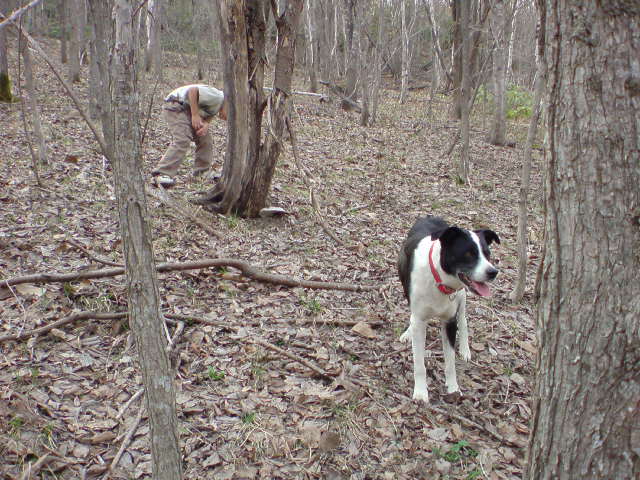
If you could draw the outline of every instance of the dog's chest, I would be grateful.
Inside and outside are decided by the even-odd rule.
[[[460,302],[461,296],[465,294],[464,289],[452,295],[446,295],[439,291],[432,282],[426,282],[424,283],[418,283],[413,285],[411,297],[411,310],[422,317],[439,318],[447,320],[455,316]]]

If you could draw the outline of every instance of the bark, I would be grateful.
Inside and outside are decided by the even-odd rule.
[[[452,86],[454,90],[454,102],[451,116],[455,119],[461,119],[461,102],[462,104],[461,96],[463,68],[462,53],[462,45],[465,34],[461,25],[461,10],[466,2],[465,0],[451,0],[452,19],[453,23],[452,28],[452,45],[451,54],[452,72],[451,76],[452,80]]]
[[[357,26],[358,19],[357,12],[358,0],[344,0],[345,39],[346,59],[346,81],[345,92],[347,97],[354,101],[357,101],[358,75],[359,51],[358,40],[359,32]]]
[[[545,47],[544,57],[547,68],[546,131],[547,135],[545,193],[546,213],[545,255],[538,320],[539,353],[527,474],[527,479],[640,479],[640,289],[637,277],[640,266],[640,78],[636,55],[640,48],[640,7],[639,2],[586,0],[539,0]]]
[[[310,90],[312,92],[318,92],[318,74],[319,66],[318,57],[319,53],[317,31],[315,23],[315,16],[311,14],[312,6],[310,1],[306,2],[304,7],[305,17],[305,26],[307,53],[307,59],[306,63],[309,74]]]
[[[135,336],[146,393],[146,400],[150,426],[153,479],[181,479],[181,468],[174,384],[163,332],[158,283],[154,260],[150,229],[147,221],[148,215],[144,190],[138,121],[138,98],[135,73],[136,49],[133,32],[135,0],[116,0],[114,11],[116,30],[113,54],[114,74],[115,133],[114,180],[126,268],[130,326]]]

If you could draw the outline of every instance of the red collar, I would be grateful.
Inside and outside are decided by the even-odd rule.
[[[434,241],[431,246],[429,253],[429,265],[438,289],[442,293],[446,295],[450,295],[456,293],[456,290],[442,283],[442,280],[435,267],[432,258],[432,254],[434,246],[436,242]]]

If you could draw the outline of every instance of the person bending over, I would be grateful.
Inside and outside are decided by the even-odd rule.
[[[168,188],[176,185],[175,177],[185,157],[191,142],[195,142],[195,150],[193,170],[194,177],[208,172],[213,163],[213,142],[212,137],[208,129],[211,121],[216,115],[223,120],[227,119],[226,101],[223,92],[213,87],[202,84],[192,84],[176,88],[166,97],[162,112],[164,119],[168,125],[172,138],[171,143],[160,161],[152,171],[153,184]]]

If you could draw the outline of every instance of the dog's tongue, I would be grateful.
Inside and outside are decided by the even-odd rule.
[[[475,291],[478,295],[483,297],[487,297],[491,296],[491,292],[489,287],[487,283],[481,282],[471,281],[472,286]]]

